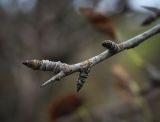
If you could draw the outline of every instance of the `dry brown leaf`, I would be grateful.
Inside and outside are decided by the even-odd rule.
[[[100,32],[101,32],[110,36],[114,39],[116,38],[115,29],[113,22],[111,17],[99,12],[97,12],[93,9],[95,8],[84,7],[81,7],[80,10],[81,12],[88,20],[93,26],[94,28]]]
[[[61,97],[53,101],[55,102],[51,103],[51,105],[49,111],[49,119],[52,121],[54,121],[61,117],[68,115],[74,112],[77,108],[81,106],[82,102],[82,99],[80,98],[76,95],[72,94],[68,94],[68,95]]]

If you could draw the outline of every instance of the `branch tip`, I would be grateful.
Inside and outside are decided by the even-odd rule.
[[[52,78],[42,84],[41,87],[43,87],[56,80],[52,80],[53,76]],[[55,76],[54,75],[54,77],[55,77]]]
[[[155,7],[148,6],[144,6],[142,7],[149,11],[153,13],[154,14],[149,15],[141,24],[143,26],[149,25],[150,24],[160,17],[160,9]]]
[[[42,84],[41,87],[45,86],[51,83],[55,83],[53,82],[60,80],[65,76],[67,75],[62,71],[60,72],[51,78],[47,81]]]
[[[39,60],[28,60],[24,61],[21,63],[28,67],[33,69],[34,70],[38,70],[41,65],[41,61]]]
[[[80,83],[78,82],[76,86],[77,86],[77,92],[79,92],[83,86],[84,84],[85,83]]]

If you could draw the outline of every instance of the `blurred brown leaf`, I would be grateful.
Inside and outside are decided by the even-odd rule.
[[[51,106],[49,110],[49,117],[51,121],[54,121],[59,118],[64,116],[69,115],[74,112],[75,112],[76,109],[82,105],[82,99],[80,98],[76,95],[72,94],[68,94],[68,95],[61,97],[53,101],[53,103],[51,103]]]
[[[116,38],[115,29],[113,22],[111,17],[99,12],[96,12],[93,8],[89,7],[81,7],[80,10],[81,12],[88,20],[93,26],[94,28],[100,32],[101,32],[110,36],[114,39]]]

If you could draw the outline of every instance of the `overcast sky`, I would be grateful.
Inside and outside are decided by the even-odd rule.
[[[103,12],[108,14],[112,14],[111,15],[119,12],[123,9],[124,5],[123,2],[124,4],[123,0],[99,0],[99,3],[95,6],[93,7],[95,7],[97,11],[99,11],[103,13]],[[148,6],[153,7],[160,8],[160,0],[127,0],[127,4],[128,8],[129,8],[134,11],[142,13],[149,13],[151,12],[143,8],[143,6]],[[80,7],[93,6],[92,2],[96,0],[73,0],[73,4],[74,8],[78,9]]]
[[[0,0],[0,6],[5,12],[9,14],[13,14],[13,15],[19,12],[25,13],[29,13],[33,11],[36,5],[38,0]],[[123,5],[124,4],[117,3],[123,1],[121,0],[99,0],[99,2],[96,7],[96,9],[97,11],[106,12],[109,14],[111,13],[111,14],[115,12],[117,13],[118,12],[114,10],[116,10],[120,11],[122,9]],[[160,8],[160,0],[128,0],[128,6],[129,6],[131,10],[144,13],[144,12],[148,12],[141,6],[150,6]],[[77,9],[77,11],[79,7],[92,6],[93,6],[93,1],[96,1],[94,0],[71,0],[73,1],[72,3],[73,7]]]
[[[0,0],[0,6],[6,13],[11,14],[15,14],[19,12],[26,13],[28,13],[32,11],[35,7],[37,3],[37,0]]]

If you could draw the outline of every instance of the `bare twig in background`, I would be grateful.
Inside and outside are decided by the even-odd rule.
[[[117,43],[110,41],[106,41],[102,44],[108,49],[98,55],[86,60],[82,62],[70,65],[65,63],[58,62],[54,62],[46,60],[38,61],[40,60],[28,60],[22,63],[25,65],[35,70],[51,71],[55,73],[55,76],[54,76],[50,79],[42,84],[42,86],[44,86],[52,82],[54,82],[61,79],[66,76],[76,72],[78,72],[80,73],[77,86],[77,90],[78,92],[86,79],[91,68],[97,64],[103,61],[120,52],[127,49],[133,48],[137,46],[144,41],[149,38],[159,33],[160,33],[160,23],[152,28],[141,34],[126,41],[119,44],[115,44]]]
[[[160,18],[160,9],[158,8],[146,6],[144,6],[145,9],[150,11],[154,13],[153,14],[149,16],[142,22],[142,26],[149,25],[150,24],[159,18]]]

